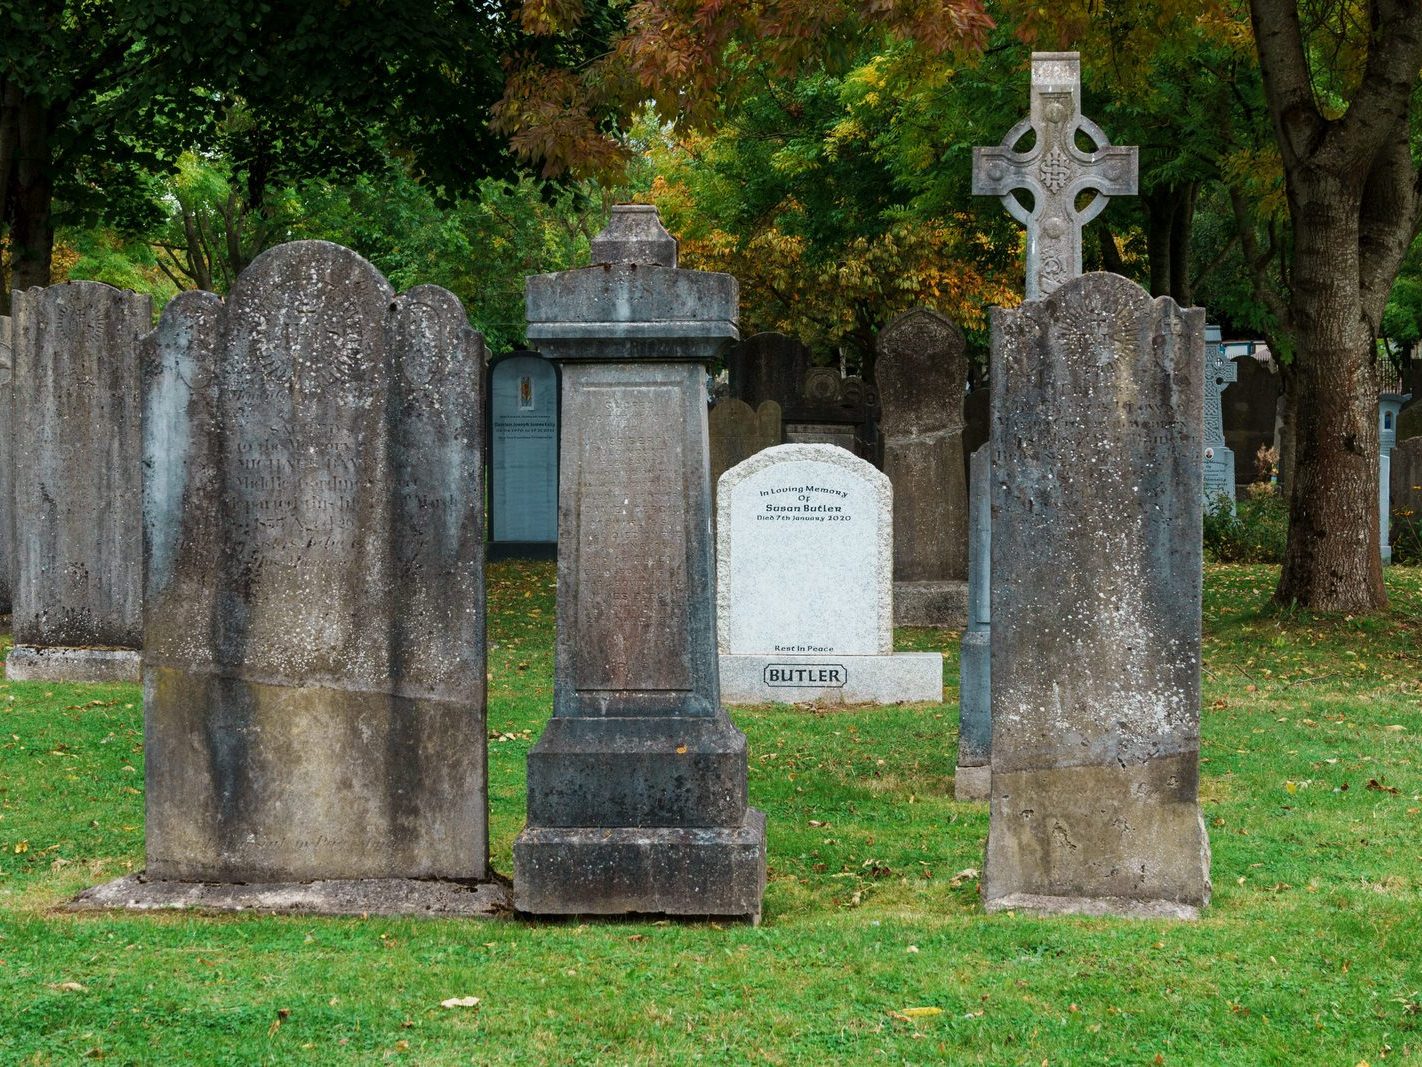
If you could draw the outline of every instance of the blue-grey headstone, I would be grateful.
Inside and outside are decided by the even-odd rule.
[[[1390,517],[1391,454],[1397,443],[1397,423],[1402,407],[1411,398],[1410,394],[1384,393],[1379,396],[1380,477],[1379,482],[1380,525],[1380,544],[1381,560],[1384,565],[1390,565],[1392,560],[1390,540]]]
[[[1223,505],[1233,512],[1235,497],[1235,467],[1234,454],[1226,445],[1222,413],[1222,395],[1226,388],[1238,379],[1238,367],[1229,356],[1222,342],[1221,328],[1215,325],[1207,325],[1205,336],[1205,357],[1203,425],[1203,490],[1205,511],[1212,512]]]
[[[960,646],[959,736],[955,786],[955,799],[967,801],[986,801],[989,796],[991,740],[990,681],[991,483],[992,478],[990,446],[985,444],[971,455],[968,494],[968,621]]]
[[[558,379],[556,366],[535,352],[517,353],[494,361],[490,373],[490,482],[491,540],[496,545],[555,545],[557,540],[557,513],[559,429],[558,420]]]

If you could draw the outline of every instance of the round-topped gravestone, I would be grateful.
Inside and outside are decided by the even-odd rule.
[[[810,701],[875,703],[942,699],[941,656],[935,653],[893,654],[893,491],[887,476],[843,448],[825,444],[790,444],[764,450],[722,475],[718,491],[718,626],[722,695],[730,703]]]

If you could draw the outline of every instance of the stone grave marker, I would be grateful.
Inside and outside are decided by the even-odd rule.
[[[723,709],[717,674],[705,370],[737,336],[738,289],[730,275],[677,269],[676,246],[649,205],[616,206],[607,229],[591,243],[595,266],[527,279],[528,337],[561,366],[565,427],[560,492],[560,540],[553,718],[528,756],[528,823],[514,843],[515,908],[536,915],[651,913],[759,918],[766,877],[765,816],[747,805],[747,743]]]
[[[1193,918],[1209,899],[1209,849],[1198,802],[1202,542],[1200,492],[1203,311],[1151,298],[1134,283],[1114,275],[1093,273],[1063,286],[1051,297],[1013,311],[993,309],[994,469],[1013,471],[1012,481],[994,481],[991,628],[992,800],[984,890],[987,907]]]
[[[968,491],[965,482],[963,448],[963,408],[967,375],[964,334],[953,322],[928,309],[915,309],[898,316],[879,334],[875,370],[881,405],[880,427],[884,436],[884,470],[894,487],[894,599],[896,624],[963,628],[967,614]]]
[[[1235,469],[1234,454],[1226,444],[1222,416],[1222,396],[1230,384],[1238,380],[1238,368],[1223,344],[1220,327],[1207,324],[1205,338],[1206,363],[1204,377],[1203,437],[1204,443],[1203,474],[1203,494],[1205,511],[1214,512],[1224,500],[1232,512],[1235,500]]]
[[[13,297],[11,398],[13,539],[12,587],[14,644],[5,663],[8,678],[19,680],[84,681],[139,681],[142,632],[139,342],[152,326],[150,298],[83,280],[16,292]]]
[[[801,702],[884,703],[942,700],[942,661],[939,653],[894,653],[893,648],[893,490],[886,475],[842,448],[823,444],[787,444],[760,452],[722,476],[718,499],[717,603],[722,693],[729,703]]]
[[[725,398],[710,408],[708,420],[710,471],[714,515],[714,496],[720,476],[727,470],[762,450],[780,444],[782,431],[780,405],[773,401],[763,401],[756,410],[736,398]]]
[[[13,564],[14,510],[12,467],[11,428],[13,424],[12,399],[12,379],[13,363],[11,339],[11,317],[0,315],[0,420],[4,420],[0,427],[0,614],[10,614],[12,605],[11,586]]]
[[[731,396],[757,409],[767,400],[780,405],[782,413],[798,404],[804,376],[810,365],[810,352],[798,339],[776,332],[763,332],[751,336],[732,346],[725,356]]]
[[[1085,177],[1066,190],[1078,129],[1104,147],[1099,129],[1080,117],[1076,54],[1033,54],[1033,150],[1013,165],[1012,184],[1033,189],[1038,207],[1031,218],[1007,205],[1028,227],[1028,299],[1019,309],[992,308],[991,758],[990,821],[982,891],[988,909],[1195,918],[1210,897],[1209,846],[1198,801],[1201,646],[1204,312],[1152,297],[1130,280],[1106,272],[1082,276],[1061,249],[1080,248],[1080,226],[1100,201],[1079,215],[1072,207],[1081,188],[1111,191]],[[1043,231],[1053,217],[1061,224],[1054,249],[1034,241],[1032,221]],[[1006,138],[1014,145],[1024,124]]]
[[[1390,457],[1390,504],[1393,511],[1406,511],[1415,519],[1422,520],[1422,436],[1402,440],[1396,445]]]
[[[492,360],[489,372],[489,394],[490,558],[554,558],[557,546],[557,511],[559,432],[558,374],[556,366],[536,352],[520,351]]]
[[[1271,360],[1262,360],[1251,355],[1234,360],[1237,379],[1221,396],[1222,420],[1226,442],[1235,457],[1236,487],[1248,486],[1258,481],[1257,455],[1261,447],[1270,448],[1277,446],[1278,415],[1281,399],[1281,379]]]
[[[398,296],[376,269],[351,251],[325,242],[297,242],[266,251],[241,274],[225,301],[210,293],[184,293],[168,305],[146,351],[144,411],[146,882],[109,892],[128,907],[158,906],[172,898],[215,907],[269,907],[274,899],[316,911],[483,911],[489,896],[390,880],[483,880],[489,876],[486,779],[482,343],[453,294],[425,285]],[[273,884],[329,882],[331,895],[307,887],[275,892]],[[172,888],[191,882],[214,884],[203,891]]]
[[[990,446],[984,443],[971,457],[969,495],[968,612],[967,625],[960,644],[959,733],[954,796],[961,801],[987,801],[990,793],[991,717],[990,691],[991,683],[991,503],[992,481]]]

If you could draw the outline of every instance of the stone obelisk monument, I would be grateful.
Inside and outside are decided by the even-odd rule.
[[[710,532],[706,367],[737,334],[738,287],[731,275],[677,269],[676,245],[649,205],[616,207],[608,227],[592,243],[594,267],[528,278],[528,340],[562,367],[563,421],[560,476],[557,635],[553,718],[528,758],[528,824],[514,844],[516,909],[538,915],[652,913],[759,918],[766,875],[765,816],[747,805],[747,743],[721,707],[717,657],[714,556]]]

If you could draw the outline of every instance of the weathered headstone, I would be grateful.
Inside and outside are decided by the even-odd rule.
[[[968,620],[960,645],[959,734],[954,796],[961,801],[986,801],[990,794],[991,719],[990,691],[991,687],[991,503],[992,481],[990,446],[985,444],[972,454],[970,463],[968,581]]]
[[[11,428],[13,423],[12,400],[12,370],[11,317],[0,315],[0,614],[10,614],[12,605],[11,586],[13,564],[14,510],[12,469]]]
[[[1403,405],[1410,399],[1410,395],[1389,392],[1380,394],[1378,402],[1379,415],[1380,467],[1379,488],[1380,550],[1382,565],[1390,565],[1392,560],[1390,537],[1391,502],[1390,498],[1391,480],[1391,455],[1397,443],[1397,421]]]
[[[483,345],[455,296],[426,285],[398,297],[378,271],[350,250],[322,242],[298,242],[265,252],[242,273],[225,301],[210,293],[183,294],[169,304],[147,347],[144,426],[146,831],[148,880],[256,884],[320,880],[483,879],[489,874],[486,777],[482,431]],[[364,908],[384,911],[397,904],[378,888]]]
[[[939,653],[893,653],[892,515],[894,490],[884,474],[840,447],[821,444],[789,444],[763,451],[724,474],[719,487],[717,530],[718,627],[722,694],[729,703],[802,702],[849,703],[937,702],[942,700],[942,661]]]
[[[514,843],[516,908],[537,915],[652,913],[759,917],[766,876],[765,816],[747,805],[747,744],[722,707],[717,673],[705,369],[736,336],[738,285],[729,275],[676,269],[676,245],[649,206],[620,206],[592,248],[595,266],[527,279],[528,337],[561,366],[566,437],[561,470],[557,643],[553,717],[528,757],[528,823]]]
[[[1212,512],[1222,506],[1233,512],[1235,498],[1234,454],[1226,445],[1222,416],[1222,394],[1238,377],[1238,368],[1223,345],[1220,327],[1207,324],[1205,338],[1206,365],[1203,379],[1205,394],[1203,400],[1203,499],[1206,512]]]
[[[776,332],[763,332],[751,336],[730,347],[725,358],[729,377],[730,395],[757,409],[766,401],[772,401],[780,405],[782,413],[798,404],[803,378],[810,365],[810,352],[798,339]]]
[[[1082,115],[1080,107],[1080,59],[1076,52],[1032,53],[1030,114],[1010,130],[1000,146],[973,149],[972,192],[979,195],[998,195],[1006,209],[1026,228],[1026,297],[1030,300],[1049,294],[1066,281],[1080,275],[1082,268],[1081,228],[1101,213],[1111,196],[1135,194],[1137,186],[1138,149],[1111,146],[1100,127]],[[1077,208],[1078,197],[1088,189],[1098,192],[1084,208]],[[1029,192],[1034,204],[1029,210],[1015,196],[1018,190]],[[1031,132],[1034,136],[1031,146],[1019,153],[1015,148]],[[1096,147],[1086,152],[1077,143],[1082,135]]]
[[[857,376],[843,376],[836,367],[811,367],[805,371],[797,400],[783,411],[785,443],[838,445],[871,462],[877,460],[877,431],[875,417],[878,395]]]
[[[90,681],[138,681],[142,636],[139,342],[152,326],[150,298],[95,282],[70,282],[13,294],[12,452],[14,553],[12,586],[14,643],[6,662],[7,677],[21,680]]]
[[[1194,917],[1209,898],[1209,849],[1198,802],[1202,545],[1201,536],[1203,310],[1182,310],[1166,297],[1154,301],[1129,279],[1092,273],[1016,310],[993,309],[993,470],[1012,471],[1011,481],[994,479],[991,612],[992,794],[984,893],[987,908]]]
[[[1222,420],[1227,447],[1231,449],[1235,458],[1236,485],[1241,487],[1259,482],[1257,456],[1261,448],[1274,448],[1278,443],[1278,413],[1281,397],[1281,378],[1271,361],[1249,356],[1234,360],[1237,379],[1222,396]]]
[[[1073,185],[1069,160],[1079,130],[1104,147],[1102,132],[1079,115],[1076,54],[1034,54],[1032,120],[1037,142],[1024,157],[1008,159],[1014,173],[1002,190],[1027,186],[1037,200],[1033,216],[1007,205],[1028,227],[1028,296],[1020,309],[992,309],[991,753],[990,822],[982,889],[987,909],[1189,918],[1209,899],[1209,848],[1198,801],[1202,550],[1204,312],[1152,297],[1130,280],[1108,273],[1079,277],[1080,226],[1090,214],[1071,210],[1082,188],[1104,189],[1088,167]],[[1038,244],[1032,221],[1059,222],[1055,252]],[[1134,155],[1113,160],[1119,171],[1129,167],[1134,188]],[[977,149],[974,168],[989,166],[993,155]],[[1019,124],[1006,140],[1012,146],[1029,124]],[[1097,175],[1113,164],[1096,155]]]
[[[1422,521],[1422,436],[1400,441],[1394,449],[1390,457],[1390,504],[1393,512],[1406,512],[1412,519]]]
[[[961,628],[967,619],[967,498],[963,454],[963,406],[967,375],[964,337],[955,323],[927,309],[914,309],[895,318],[878,336],[875,370],[881,406],[880,427],[884,436],[884,469],[894,488],[894,599],[896,624]]]
[[[1397,425],[1397,438],[1399,442],[1415,437],[1422,436],[1422,400],[1415,400],[1406,404],[1398,416]],[[1417,362],[1422,365],[1422,359]]]
[[[517,352],[492,360],[489,372],[489,394],[490,558],[551,558],[556,554],[559,433],[558,373],[555,366],[536,352]]]
[[[775,401],[765,400],[754,410],[745,402],[732,398],[727,398],[714,405],[709,412],[708,423],[711,487],[714,498],[720,475],[761,450],[780,444],[782,431],[780,406]]]

